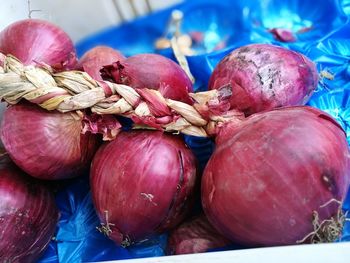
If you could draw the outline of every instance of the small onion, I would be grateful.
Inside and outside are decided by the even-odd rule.
[[[138,54],[140,55],[135,55],[128,58],[122,62],[111,65],[104,68],[102,77],[106,79],[113,79],[116,83],[128,85],[134,88],[147,88],[159,90],[162,95],[167,98],[188,103],[193,103],[188,93],[193,91],[191,80],[188,77],[183,69],[177,64],[168,58],[155,54]]]
[[[188,254],[205,252],[211,249],[215,249],[229,245],[231,242],[226,238],[219,234],[215,228],[210,224],[205,215],[201,215],[186,221],[180,225],[170,233],[168,240],[168,246],[167,248],[168,254]]]
[[[1,131],[1,139],[12,160],[23,170],[30,175],[42,179],[61,179],[74,177],[79,175],[88,167],[93,156],[98,146],[98,142],[97,138],[89,133],[81,134],[82,128],[82,117],[75,113],[68,113],[50,112],[40,108],[36,105],[27,103],[11,106],[5,111],[2,122]]]
[[[157,131],[133,131],[120,133],[115,140],[105,144],[98,151],[93,160],[91,171],[91,188],[93,201],[98,214],[104,226],[105,232],[115,242],[126,246],[135,241],[143,240],[153,234],[163,232],[177,225],[184,217],[192,202],[196,178],[195,160],[192,153],[180,138]]]
[[[103,66],[109,65],[115,62],[119,61],[123,61],[125,58],[120,52],[112,48],[105,46],[98,46],[91,49],[84,54],[78,62],[77,69],[87,72],[90,76],[96,80],[102,80],[100,75],[100,71]]]
[[[29,65],[37,63],[44,63],[49,65],[58,70],[73,69],[77,62],[74,45],[69,36],[61,29],[55,25],[44,20],[32,19],[25,19],[11,24],[2,31],[0,33],[0,52],[6,55],[10,54],[16,57],[25,64]]]
[[[0,258],[0,262],[35,262],[41,255],[49,243],[55,231],[59,216],[58,210],[55,204],[54,199],[50,192],[42,185],[39,182],[20,171],[7,157],[1,155],[0,160]]]
[[[209,85],[209,89],[217,89],[223,86],[230,85],[232,88],[232,95],[230,99],[231,107],[239,110],[248,115],[261,111],[273,109],[277,107],[300,105],[305,104],[317,86],[318,76],[317,70],[313,62],[301,54],[284,48],[266,44],[253,44],[238,48],[225,57],[215,68],[210,78]]]
[[[343,201],[349,186],[350,173],[349,168],[349,149],[344,132],[338,123],[325,113],[317,109],[305,106],[282,108],[267,112],[254,114],[244,121],[223,128],[225,132],[219,135],[219,142],[205,169],[202,181],[202,202],[206,215],[215,228],[233,241],[250,246],[267,246],[293,244],[301,240],[313,231],[312,217],[315,210],[318,214],[320,221],[327,219],[337,214],[339,206],[332,202],[325,207],[321,207],[332,199]]]

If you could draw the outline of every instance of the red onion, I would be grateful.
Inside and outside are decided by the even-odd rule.
[[[313,231],[312,218],[312,212],[317,210],[320,220],[327,219],[336,214],[339,206],[333,203],[324,207],[320,207],[332,199],[342,201],[345,197],[349,184],[349,150],[344,132],[336,121],[322,111],[309,107],[300,106],[280,109],[253,115],[239,124],[228,125],[223,135],[219,135],[219,143],[207,165],[202,180],[202,201],[205,212],[213,226],[228,238],[239,243],[254,246],[265,246],[294,244]]]
[[[35,179],[29,177],[12,164],[9,158],[2,156],[0,158],[0,195],[1,199],[0,206],[0,262],[34,262],[38,259],[49,243],[55,231],[59,216],[53,197],[49,191]]]
[[[193,89],[191,81],[179,65],[171,60],[160,55],[152,54],[140,54],[129,57],[125,61],[112,64],[112,65],[105,67],[102,73],[102,77],[106,79],[113,79],[116,83],[128,85],[134,88],[150,88],[159,90],[164,97],[188,103],[192,103],[192,101],[188,94],[188,93],[193,91]]]
[[[32,176],[42,179],[59,179],[75,177],[81,174],[88,166],[98,145],[98,139],[89,133],[81,134],[82,126],[82,117],[74,113],[66,113],[50,112],[28,103],[11,106],[5,111],[2,122],[1,133],[1,139],[12,160],[23,170]]]
[[[134,131],[120,133],[115,140],[105,144],[98,151],[93,160],[91,171],[91,188],[93,201],[100,219],[105,227],[105,233],[118,244],[126,245],[146,238],[155,233],[160,233],[174,227],[183,219],[191,204],[196,177],[195,159],[192,153],[186,146],[182,140],[174,136],[157,131]]]
[[[217,65],[212,74],[209,83],[209,89],[217,89],[228,84],[232,86],[231,107],[242,111],[247,115],[266,110],[269,110],[277,107],[299,105],[305,104],[317,86],[318,75],[316,67],[311,61],[301,54],[284,48],[266,44],[254,44],[242,47],[235,50],[228,55]]]
[[[208,221],[205,215],[201,215],[194,218],[179,225],[176,229],[171,232],[168,241],[168,254],[188,254],[205,252],[212,249],[223,247],[230,244],[231,242],[216,231]]]
[[[73,43],[69,36],[61,29],[55,25],[43,20],[33,19],[25,19],[12,24],[0,32],[0,52],[13,55],[27,65],[38,63],[44,63],[49,65],[58,70],[71,69],[75,67],[77,61]]]
[[[87,72],[90,76],[96,80],[102,80],[100,75],[100,71],[102,67],[113,63],[119,61],[123,61],[125,58],[120,52],[112,48],[105,46],[98,46],[91,49],[85,53],[79,61],[78,66],[77,64],[77,69]]]

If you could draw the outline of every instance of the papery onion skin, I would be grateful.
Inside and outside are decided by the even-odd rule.
[[[209,222],[205,215],[201,215],[184,222],[171,232],[169,236],[168,241],[167,253],[171,255],[200,253],[205,252],[211,249],[215,249],[229,245],[231,241],[221,235]]]
[[[26,263],[35,262],[41,255],[49,243],[55,231],[59,216],[58,210],[55,204],[54,199],[50,192],[38,181],[25,174],[16,167],[8,157],[0,156],[0,195],[1,199],[0,206],[0,262],[13,262]]]
[[[25,19],[11,24],[0,32],[0,51],[6,55],[10,54],[18,58],[23,63],[26,65],[34,65],[37,63],[44,63],[51,66],[57,70],[65,70],[74,69],[77,62],[74,44],[68,35],[61,29],[55,25],[47,21],[36,19]]]
[[[89,133],[81,134],[82,124],[82,117],[74,113],[68,113],[50,112],[40,108],[33,104],[26,103],[11,106],[5,111],[2,122],[1,129],[1,139],[12,160],[23,170],[30,175],[37,178],[51,180],[71,178],[82,174],[88,167],[93,156],[99,145],[97,137]]]
[[[101,70],[103,66],[111,64],[118,61],[123,61],[126,57],[119,51],[107,46],[96,46],[85,53],[79,60],[77,67],[78,70],[82,70],[86,72],[93,78],[101,81],[103,80],[100,74],[100,70]]]
[[[247,115],[279,107],[301,105],[305,104],[317,86],[318,80],[318,75],[316,67],[313,62],[301,54],[284,48],[266,44],[253,44],[241,47],[233,51],[222,60],[215,68],[210,78],[209,85],[209,89],[217,89],[223,86],[231,85],[232,89],[232,95],[230,99],[231,107],[242,111]]]
[[[104,78],[112,78],[116,83],[128,85],[134,88],[146,88],[159,90],[162,95],[166,98],[181,101],[187,103],[192,104],[192,100],[188,93],[193,91],[192,82],[180,66],[168,58],[155,54],[139,54],[127,58],[125,61],[104,68],[105,74],[101,76]]]
[[[202,181],[202,203],[205,212],[213,226],[233,241],[250,246],[268,246],[294,244],[313,231],[312,220],[312,212],[317,211],[321,221],[327,219],[336,214],[339,206],[334,202],[323,208],[319,207],[333,199],[343,201],[349,186],[349,150],[344,131],[329,115],[315,108],[299,106],[282,108],[267,112],[254,114],[240,124],[235,124],[225,128],[230,130],[225,132],[205,169]]]
[[[105,144],[98,151],[93,160],[90,177],[92,196],[95,207],[101,221],[106,225],[110,226],[111,232],[109,237],[119,245],[142,240],[156,233],[161,233],[174,227],[182,220],[192,204],[196,178],[196,169],[194,156],[181,139],[158,131],[133,131],[120,133],[115,140]]]

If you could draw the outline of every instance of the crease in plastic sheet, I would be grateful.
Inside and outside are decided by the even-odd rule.
[[[315,62],[320,73],[320,83],[319,88],[320,90],[324,89],[328,90],[337,89],[345,89],[350,88],[350,23],[345,24],[345,25],[329,36],[325,38],[317,44],[309,51],[307,55]],[[322,72],[329,72],[330,79],[324,76]]]

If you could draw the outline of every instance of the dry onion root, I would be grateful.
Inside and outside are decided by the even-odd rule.
[[[300,244],[306,242],[315,244],[320,243],[328,243],[333,242],[340,239],[342,235],[343,229],[346,221],[350,221],[348,217],[348,211],[344,212],[342,208],[342,202],[336,199],[332,199],[321,206],[320,205],[320,209],[326,208],[328,206],[332,203],[338,204],[338,209],[336,215],[335,215],[328,219],[320,220],[318,211],[313,211],[312,217],[313,215],[312,223],[314,230],[303,238],[302,240],[298,240],[296,243]]]

